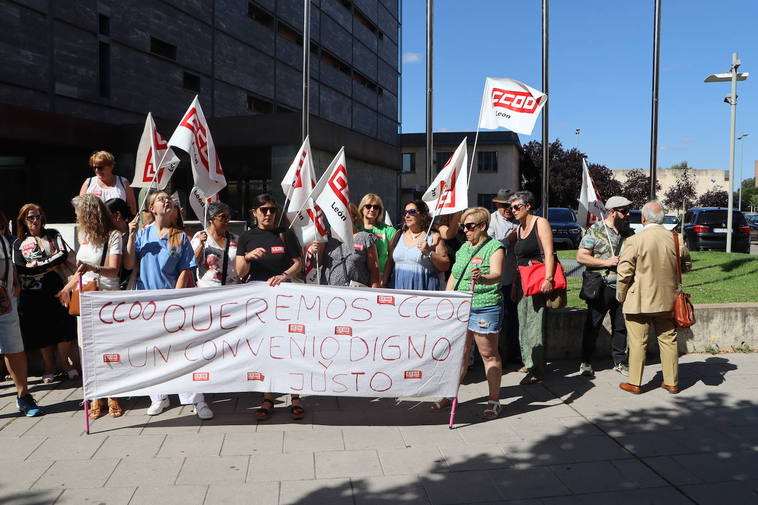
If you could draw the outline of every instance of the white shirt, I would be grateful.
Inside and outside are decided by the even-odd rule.
[[[0,283],[7,279],[6,288],[8,293],[12,298],[13,294],[14,272],[15,272],[13,258],[13,250],[11,241],[4,235],[0,235]]]
[[[109,257],[113,255],[122,255],[122,236],[120,232],[113,230],[109,238],[108,247],[104,265],[101,265],[103,251],[103,247],[93,245],[85,234],[80,235],[80,246],[77,252],[76,258],[78,262],[84,263],[95,267],[107,265],[109,261]],[[82,277],[82,282],[85,284],[99,278],[98,289],[106,291],[109,290],[119,290],[120,286],[120,279],[118,276],[114,277],[107,277],[88,271]]]

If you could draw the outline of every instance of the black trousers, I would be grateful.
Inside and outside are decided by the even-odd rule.
[[[621,304],[616,299],[616,289],[604,285],[601,294],[598,299],[588,303],[586,317],[583,331],[582,362],[590,363],[596,349],[596,343],[603,320],[606,314],[610,312],[612,330],[611,335],[611,351],[614,365],[621,363],[627,364],[627,333]]]
[[[512,285],[501,286],[503,298],[504,315],[500,333],[499,346],[500,355],[503,360],[515,360],[520,361],[521,354],[520,350],[518,317],[516,307],[517,304],[511,301],[511,293]]]

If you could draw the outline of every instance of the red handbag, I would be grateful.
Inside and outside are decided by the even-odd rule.
[[[682,328],[688,328],[695,324],[696,320],[694,311],[694,307],[690,299],[690,295],[682,291],[682,282],[681,261],[679,239],[677,232],[673,232],[674,240],[675,244],[676,258],[677,288],[673,313],[676,326]]]
[[[518,268],[523,292],[525,296],[530,296],[541,293],[541,288],[545,278],[545,264],[538,261],[532,260],[528,266],[519,266]],[[556,258],[556,263],[553,284],[553,291],[565,290],[567,286],[565,275],[560,263]]]

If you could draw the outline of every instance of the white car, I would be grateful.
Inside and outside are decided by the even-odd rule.
[[[632,210],[629,217],[631,229],[636,233],[643,229],[641,222],[641,211],[637,210]],[[665,215],[663,226],[668,230],[673,230],[679,223],[679,219],[674,215]]]

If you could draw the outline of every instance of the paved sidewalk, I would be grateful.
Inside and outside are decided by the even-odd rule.
[[[298,504],[361,505],[500,503],[524,505],[758,504],[758,354],[685,355],[680,366],[682,393],[676,397],[655,386],[661,382],[659,365],[646,368],[649,390],[637,397],[617,389],[621,376],[610,370],[599,371],[594,381],[576,376],[574,362],[557,362],[545,384],[526,387],[517,386],[522,375],[512,371],[504,376],[502,394],[505,405],[501,419],[479,422],[487,387],[479,381],[462,386],[457,429],[447,430],[447,414],[430,413],[428,402],[311,397],[306,400],[307,418],[300,422],[290,421],[286,409],[279,409],[268,422],[256,424],[252,416],[260,395],[209,395],[216,419],[202,423],[186,408],[175,406],[157,418],[145,417],[146,399],[125,401],[130,409],[122,419],[104,418],[93,423],[93,435],[84,435],[80,406],[81,390],[70,384],[32,387],[34,394],[49,413],[41,418],[19,418],[15,412],[14,392],[7,382],[0,390],[0,502],[5,505],[59,504],[170,505]]]

